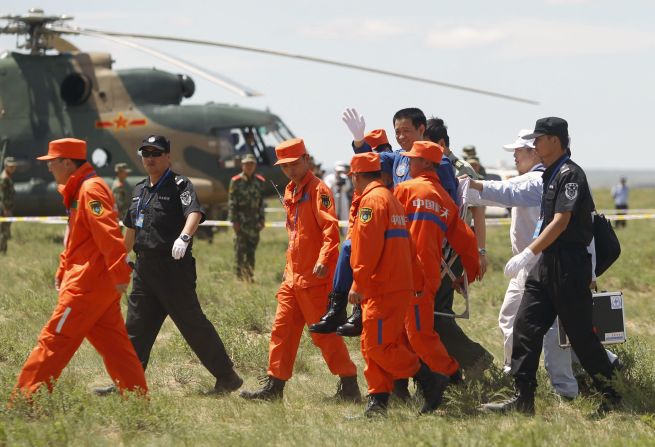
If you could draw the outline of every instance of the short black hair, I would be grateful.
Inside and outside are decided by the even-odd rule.
[[[85,159],[70,159],[75,165],[78,168],[82,166],[83,164],[87,162],[87,160]]]
[[[414,127],[418,129],[420,125],[426,126],[427,122],[425,114],[421,110],[417,108],[405,108],[396,112],[393,118],[393,125],[395,126],[396,121],[402,119],[410,119]]]
[[[366,179],[371,180],[381,179],[381,171],[370,171],[368,172],[364,172],[356,173]]]
[[[444,140],[446,147],[449,147],[449,137],[447,127],[442,119],[435,117],[431,117],[427,122],[426,130],[423,136],[432,142],[437,143],[442,139]]]

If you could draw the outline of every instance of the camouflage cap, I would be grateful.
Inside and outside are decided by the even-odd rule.
[[[117,174],[119,171],[123,171],[129,173],[133,171],[129,168],[127,163],[118,163],[114,165],[114,170]]]
[[[462,148],[463,153],[472,156],[476,155],[476,147],[473,145],[467,145]]]
[[[249,153],[248,153],[241,158],[241,163],[257,163],[257,159],[256,158],[253,154]]]
[[[4,166],[7,167],[17,166],[17,161],[14,157],[8,156],[10,157],[6,157],[4,161]]]

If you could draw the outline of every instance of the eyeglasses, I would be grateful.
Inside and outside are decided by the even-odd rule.
[[[138,151],[140,156],[144,158],[155,157],[161,157],[164,153],[164,151],[155,150],[153,151],[139,150],[141,151]]]

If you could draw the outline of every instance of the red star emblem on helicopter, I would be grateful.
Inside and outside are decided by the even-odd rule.
[[[117,130],[120,129],[127,129],[128,125],[128,120],[121,114],[120,113],[114,121],[115,127]]]

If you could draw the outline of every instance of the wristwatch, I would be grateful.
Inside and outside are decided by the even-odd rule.
[[[182,233],[179,237],[183,242],[187,243],[191,240],[191,236],[190,236],[186,234]]]
[[[478,248],[478,251],[481,256],[485,256],[487,253],[486,248]]]

